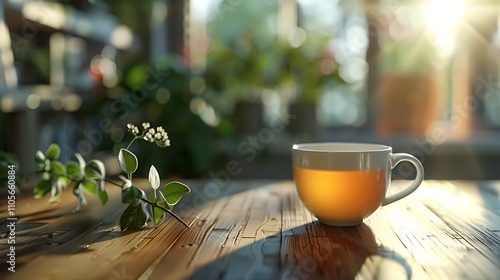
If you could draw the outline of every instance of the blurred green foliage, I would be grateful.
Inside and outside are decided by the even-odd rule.
[[[186,68],[181,58],[175,55],[166,55],[151,64],[136,61],[123,68],[123,78],[119,87],[109,90],[107,95],[95,101],[94,105],[88,105],[87,115],[97,115],[103,118],[111,118],[117,127],[125,128],[127,122],[138,125],[143,122],[150,122],[152,127],[157,126],[163,126],[167,132],[171,141],[171,146],[160,151],[142,141],[135,143],[131,148],[137,156],[141,162],[148,162],[147,166],[138,166],[138,176],[146,176],[148,168],[151,164],[156,166],[161,174],[167,176],[192,177],[203,175],[217,158],[215,145],[220,133],[218,129],[209,125],[190,109],[191,101],[198,96],[190,90],[190,83],[195,76],[190,70]],[[123,141],[104,142],[99,149],[103,150],[118,149]],[[130,137],[126,133],[124,137]]]
[[[207,68],[205,74],[207,85],[215,91],[224,94],[224,98],[232,98],[236,101],[243,100],[255,100],[259,98],[263,89],[272,89],[279,90],[284,87],[294,89],[297,100],[308,102],[315,102],[322,88],[329,83],[344,83],[338,72],[338,68],[333,59],[332,55],[327,52],[327,38],[308,39],[298,46],[292,46],[288,41],[276,40],[270,45],[261,48],[249,32],[242,32],[239,37],[227,44],[215,41],[213,49],[207,56]]]
[[[0,187],[6,187],[8,184],[8,171],[13,169],[8,167],[10,166],[14,166],[13,170],[18,170],[19,168],[18,160],[16,156],[14,154],[5,152],[4,151],[0,151]],[[16,189],[19,185],[18,176],[16,176]]]

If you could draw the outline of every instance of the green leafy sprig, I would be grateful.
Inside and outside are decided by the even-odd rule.
[[[61,153],[60,147],[56,144],[51,144],[45,152],[37,151],[35,156],[35,160],[38,164],[38,168],[37,172],[40,176],[40,180],[34,189],[35,197],[39,199],[50,193],[51,197],[50,202],[58,201],[63,190],[67,188],[69,185],[73,185],[73,192],[78,198],[78,207],[74,210],[79,210],[87,205],[85,194],[97,195],[103,205],[108,201],[108,195],[104,186],[105,175],[106,175],[104,164],[99,160],[92,160],[87,163],[79,153],[75,154],[77,161],[68,161],[64,164],[58,160]]]
[[[73,186],[73,192],[78,198],[78,205],[75,210],[79,210],[87,205],[85,194],[97,195],[103,205],[108,201],[108,195],[105,188],[105,181],[121,188],[122,203],[129,205],[120,217],[120,226],[122,231],[142,229],[151,219],[156,229],[159,222],[168,214],[176,219],[189,229],[189,225],[173,212],[173,208],[185,194],[190,192],[190,188],[183,183],[175,181],[167,183],[161,191],[157,191],[160,185],[160,176],[153,164],[150,168],[148,179],[153,190],[148,199],[144,191],[132,183],[132,176],[136,171],[139,164],[138,158],[129,148],[135,140],[142,139],[148,142],[153,143],[162,148],[170,146],[170,141],[166,132],[162,127],[150,128],[150,123],[142,123],[143,130],[140,134],[138,127],[128,124],[128,130],[134,137],[126,148],[119,149],[118,158],[118,163],[127,177],[119,176],[122,181],[121,184],[107,179],[104,163],[96,159],[86,162],[80,154],[75,154],[76,161],[69,161],[64,164],[58,160],[61,153],[60,147],[56,144],[51,144],[45,152],[37,151],[34,159],[38,164],[37,174],[41,177],[34,190],[35,197],[39,199],[50,193],[50,202],[59,201],[63,189]]]
[[[159,173],[153,165],[150,167],[149,176],[149,182],[154,191],[149,196],[149,201],[146,197],[144,191],[133,185],[131,178],[133,173],[137,170],[138,162],[137,157],[130,151],[126,149],[121,149],[118,156],[121,168],[128,176],[128,178],[121,176],[123,182],[122,189],[122,202],[130,204],[120,218],[120,223],[122,230],[140,228],[152,218],[155,227],[162,218],[168,213],[186,226],[190,227],[172,211],[174,205],[177,204],[183,195],[190,192],[189,187],[183,183],[175,181],[167,183],[161,192],[156,192],[160,185],[160,180]],[[151,211],[151,216],[147,209],[149,204]],[[159,193],[160,197],[156,194]]]
[[[12,170],[17,171],[17,170],[19,166],[17,157],[13,154],[1,151],[0,152],[0,187],[7,186],[8,186],[9,177],[9,171],[12,172]],[[18,187],[19,186],[19,182],[16,176],[15,183],[15,191],[16,193],[20,193],[20,191]]]

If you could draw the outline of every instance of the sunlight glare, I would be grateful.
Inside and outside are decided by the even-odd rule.
[[[429,25],[435,32],[440,34],[452,31],[455,28],[462,16],[464,11],[464,5],[463,0],[430,0],[426,11],[426,15],[427,21]]]

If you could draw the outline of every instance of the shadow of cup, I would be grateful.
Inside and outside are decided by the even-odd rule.
[[[402,272],[397,274],[404,277],[397,279],[404,279],[411,275],[411,270],[404,260],[396,255],[387,256],[381,252],[371,229],[364,223],[354,227],[333,227],[314,222],[302,233],[283,236],[284,254],[283,253],[281,279],[353,279],[358,275],[363,275],[373,278],[382,273],[388,272],[388,265]]]

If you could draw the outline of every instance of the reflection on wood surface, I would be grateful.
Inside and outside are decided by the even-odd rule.
[[[73,204],[65,202],[57,206],[33,199],[30,194],[18,196],[16,208],[17,221],[16,234],[16,273],[9,272],[5,260],[0,263],[0,279],[235,279],[387,279],[499,279],[500,272],[500,182],[462,182],[428,181],[413,194],[397,203],[382,208],[360,226],[340,228],[322,225],[304,208],[297,196],[292,181],[236,181],[224,189],[209,192],[205,181],[194,181],[190,183],[194,191],[175,211],[192,226],[187,230],[174,219],[166,219],[156,230],[150,227],[142,231],[121,233],[117,224],[124,207],[119,200],[119,188],[110,188],[110,203],[102,207],[97,200],[91,202],[86,210],[72,215]],[[1,199],[2,235],[0,242],[0,254],[3,261],[9,249],[6,237],[7,214],[6,199]],[[392,187],[397,188],[407,183],[395,181]]]

